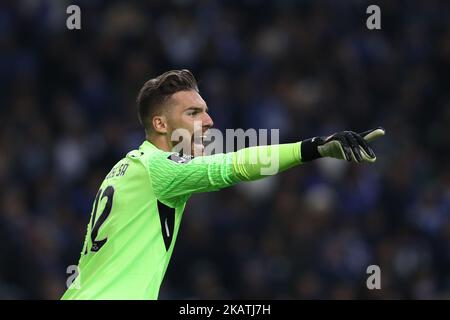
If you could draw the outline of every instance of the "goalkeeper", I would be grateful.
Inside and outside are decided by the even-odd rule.
[[[199,94],[195,77],[187,70],[173,70],[165,73],[145,83],[137,98],[139,120],[145,129],[146,139],[138,149],[131,151],[113,167],[103,181],[95,198],[78,267],[78,274],[61,299],[156,299],[172,254],[186,202],[193,193],[215,191],[243,181],[251,181],[264,177],[262,173],[263,163],[250,155],[254,152],[275,155],[278,163],[278,172],[321,157],[330,157],[355,162],[375,162],[376,155],[367,142],[385,134],[384,130],[379,128],[359,134],[346,130],[326,137],[317,137],[294,143],[246,148],[234,152],[203,156],[204,149],[203,140],[207,130],[213,126],[206,104]],[[191,134],[191,155],[173,152],[175,146],[171,136],[178,129],[183,129]],[[200,132],[194,132],[194,122],[201,123]],[[194,134],[201,138],[194,140]]]

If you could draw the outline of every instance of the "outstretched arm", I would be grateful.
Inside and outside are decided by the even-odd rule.
[[[202,192],[215,191],[235,184],[242,181],[252,181],[284,171],[299,164],[323,157],[328,157],[350,161],[359,162],[365,161],[373,163],[376,159],[375,153],[367,143],[385,134],[383,128],[377,128],[360,134],[349,131],[340,132],[327,137],[317,137],[293,143],[245,148],[235,152],[193,158],[183,157],[177,154],[168,152],[156,152],[150,157],[148,165],[149,173],[155,193],[160,200],[169,200],[185,195],[187,196],[195,192]]]

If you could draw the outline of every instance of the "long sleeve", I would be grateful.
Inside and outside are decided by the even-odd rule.
[[[193,158],[183,157],[173,153],[159,151],[152,154],[148,161],[148,170],[155,193],[159,199],[164,200],[172,199],[198,192],[216,191],[235,184],[241,181],[250,181],[276,174],[301,163],[301,142],[268,146],[260,146],[247,148],[234,152]]]

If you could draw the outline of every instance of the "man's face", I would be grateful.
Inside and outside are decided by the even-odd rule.
[[[167,133],[172,147],[178,143],[180,134],[185,139],[190,140],[183,143],[185,146],[190,144],[191,150],[190,154],[196,156],[203,155],[204,148],[203,141],[207,130],[213,126],[213,122],[208,113],[207,105],[200,95],[194,90],[189,90],[187,91],[180,91],[172,95],[169,102],[170,106],[168,109],[166,117],[167,121]],[[185,154],[189,152],[184,149]]]

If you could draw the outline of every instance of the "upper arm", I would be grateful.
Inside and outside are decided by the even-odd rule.
[[[175,153],[165,152],[155,152],[148,158],[147,167],[156,197],[162,200],[172,199],[178,197],[188,196],[195,192],[202,192],[215,191],[233,184],[238,180],[234,177],[231,159],[231,154],[220,154],[195,158],[183,157]]]

